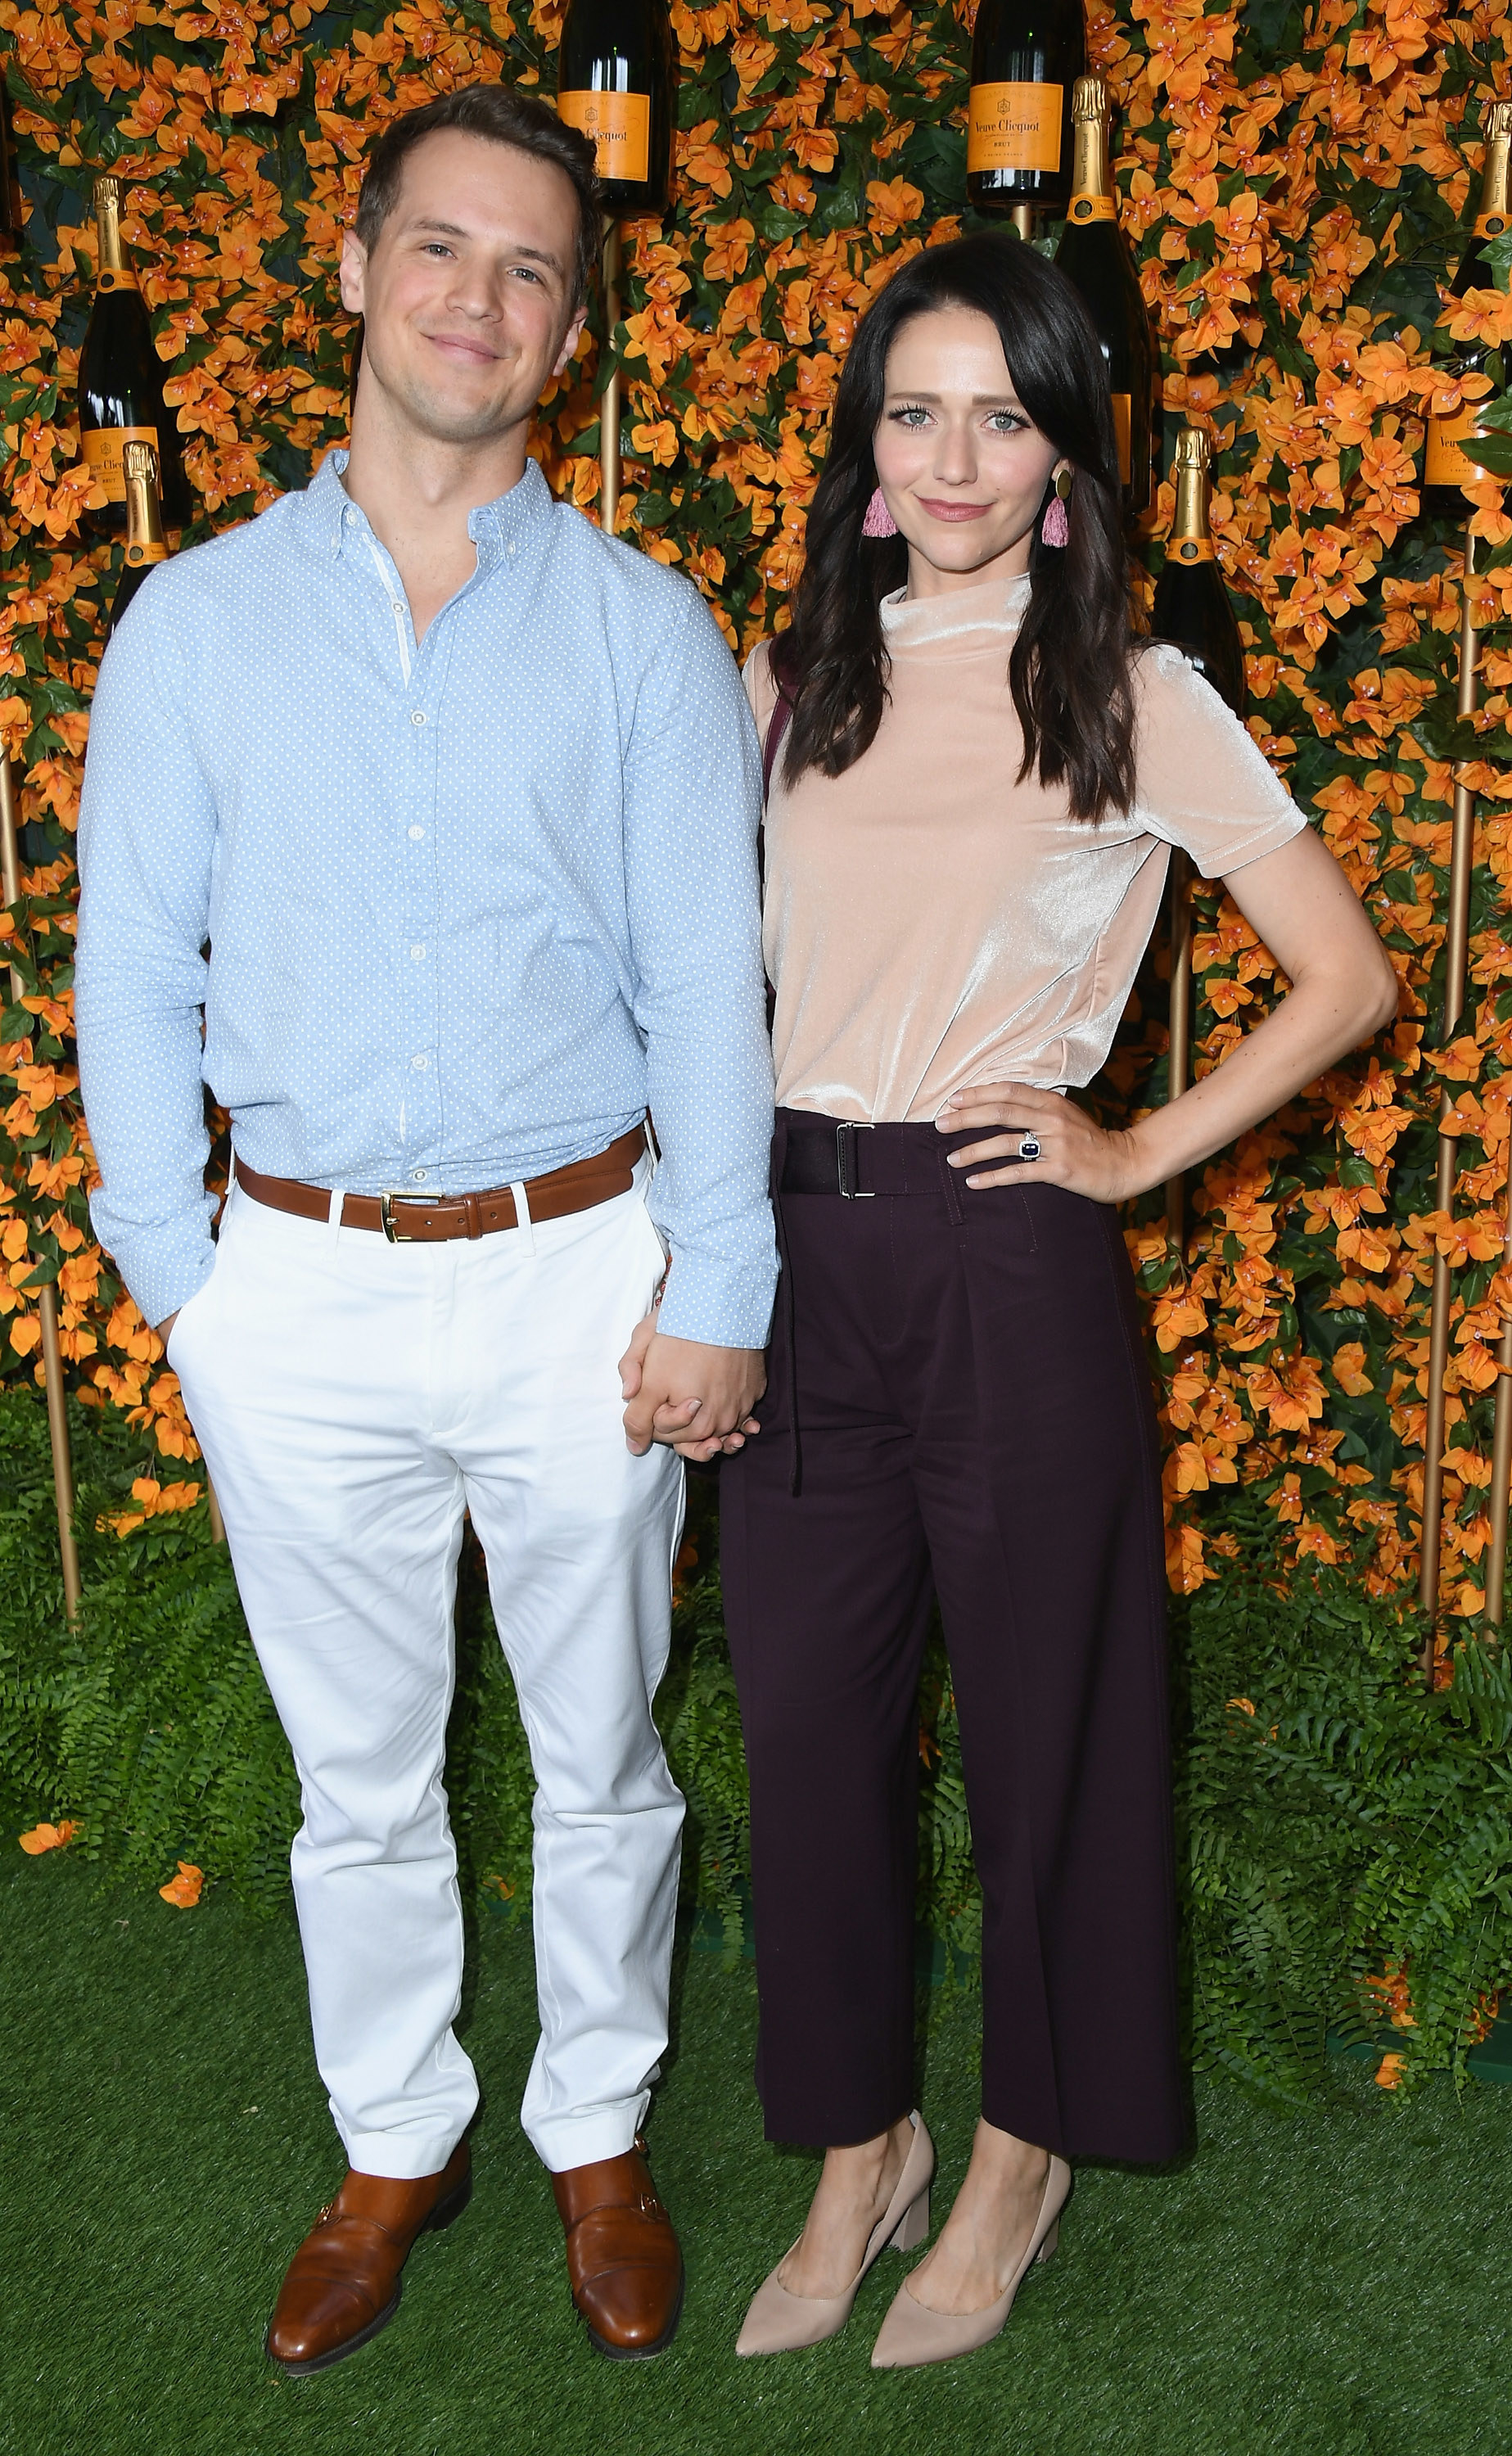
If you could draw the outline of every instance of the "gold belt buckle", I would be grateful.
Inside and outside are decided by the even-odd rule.
[[[411,1237],[400,1232],[395,1223],[393,1205],[397,1197],[394,1193],[386,1191],[379,1197],[380,1210],[380,1223],[385,1239],[392,1244],[414,1241]]]

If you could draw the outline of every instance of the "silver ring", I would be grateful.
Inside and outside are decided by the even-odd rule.
[[[1021,1137],[1017,1156],[1021,1161],[1033,1162],[1041,1156],[1041,1145],[1039,1139],[1032,1133]]]

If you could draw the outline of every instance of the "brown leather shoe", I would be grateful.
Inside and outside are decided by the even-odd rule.
[[[340,2360],[376,2336],[398,2312],[404,2262],[419,2233],[443,2229],[461,2214],[471,2191],[470,2155],[464,2139],[440,2173],[413,2180],[398,2180],[349,2171],[337,2200],[322,2212],[287,2270],[265,2340],[268,2353],[292,2376],[317,2371]]]
[[[630,2152],[551,2176],[554,2196],[566,2234],[567,2262],[573,2300],[596,2348],[613,2360],[652,2357],[671,2343],[681,2315],[685,2279],[681,2250],[669,2217],[657,2197],[645,2159],[644,2143],[639,2137]]]

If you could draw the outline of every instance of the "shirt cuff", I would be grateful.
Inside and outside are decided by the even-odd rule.
[[[215,1266],[215,1248],[210,1233],[212,1198],[185,1218],[145,1226],[122,1220],[99,1192],[90,1198],[92,1223],[99,1242],[112,1261],[144,1320],[153,1328],[182,1308],[208,1279]]]
[[[767,1344],[776,1282],[776,1259],[743,1264],[676,1249],[657,1325],[661,1334],[712,1345],[760,1350]]]

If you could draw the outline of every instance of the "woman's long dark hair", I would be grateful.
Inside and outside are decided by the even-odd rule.
[[[1110,807],[1128,808],[1134,788],[1132,650],[1116,449],[1106,370],[1094,330],[1072,283],[1017,236],[983,233],[920,254],[894,276],[860,321],[838,385],[829,450],[808,515],[806,562],[790,630],[776,642],[774,669],[793,708],[783,770],[789,787],[810,767],[831,777],[845,772],[872,744],[883,713],[889,667],[877,604],[908,577],[906,541],[864,539],[864,516],[877,482],[871,444],[885,399],[887,357],[902,327],[918,315],[953,305],[978,310],[995,325],[1020,404],[1073,469],[1069,543],[1059,550],[1035,540],[1031,560],[1032,594],[1010,658],[1009,679],[1025,743],[1021,777],[1035,771],[1044,786],[1066,785],[1072,816],[1094,822]]]

